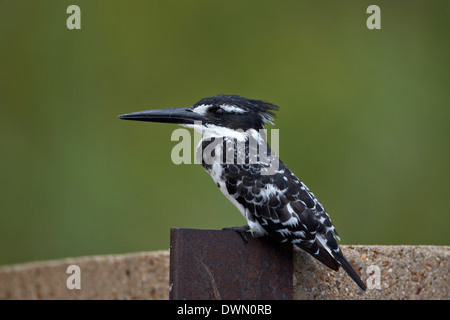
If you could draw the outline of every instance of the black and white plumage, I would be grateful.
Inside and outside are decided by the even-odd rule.
[[[198,130],[203,135],[198,147],[196,156],[222,192],[238,209],[247,221],[247,226],[235,229],[250,231],[254,236],[268,236],[279,242],[290,242],[296,245],[330,268],[337,271],[341,265],[362,290],[366,290],[365,285],[343,255],[336,241],[339,237],[326,211],[314,195],[276,156],[269,148],[262,130],[267,122],[272,123],[274,114],[278,107],[265,101],[249,99],[234,95],[219,95],[202,99],[193,106],[185,108],[159,109],[132,113],[120,116],[123,119],[175,123]]]

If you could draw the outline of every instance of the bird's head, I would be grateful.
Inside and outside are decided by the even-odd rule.
[[[264,128],[266,122],[272,123],[274,112],[279,108],[275,105],[264,101],[250,99],[235,95],[218,95],[202,99],[192,106],[179,108],[156,109],[137,112],[126,114],[119,116],[121,119],[179,124],[188,127],[205,130],[216,128],[223,128],[235,130],[240,129],[246,131],[249,129],[259,130]],[[201,128],[196,127],[201,123]]]

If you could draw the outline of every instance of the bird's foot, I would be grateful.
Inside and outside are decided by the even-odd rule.
[[[237,232],[242,238],[246,244],[248,243],[248,239],[246,234],[250,229],[251,228],[247,225],[240,227],[228,227],[221,229],[224,230],[232,230]]]

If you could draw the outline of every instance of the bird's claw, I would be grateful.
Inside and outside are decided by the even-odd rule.
[[[231,230],[235,231],[241,236],[245,243],[246,244],[248,243],[248,239],[246,234],[250,229],[251,228],[247,225],[240,227],[228,227],[221,229],[224,230]]]

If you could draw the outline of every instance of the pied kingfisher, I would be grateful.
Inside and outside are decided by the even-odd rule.
[[[219,95],[202,99],[193,106],[178,108],[157,109],[137,112],[121,115],[120,119],[170,123],[178,124],[199,131],[203,136],[197,148],[196,157],[223,193],[238,209],[247,221],[247,225],[243,227],[230,228],[242,233],[249,230],[253,236],[268,236],[279,242],[291,242],[308,253],[328,267],[337,271],[340,265],[363,291],[366,287],[363,282],[345,258],[337,243],[336,239],[340,240],[335,228],[331,222],[330,217],[311,191],[280,161],[268,146],[263,129],[266,123],[273,123],[274,112],[279,108],[275,105],[264,101],[250,99],[234,95]]]

